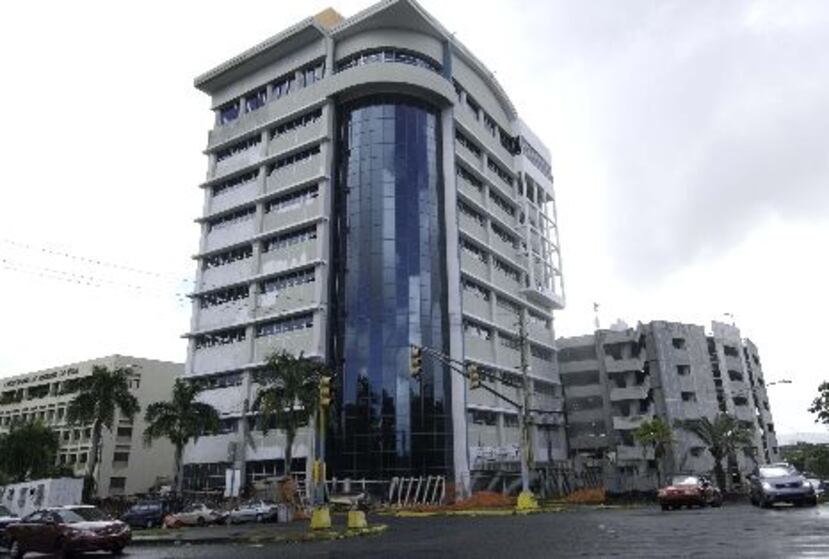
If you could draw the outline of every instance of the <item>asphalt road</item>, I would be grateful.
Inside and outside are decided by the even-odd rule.
[[[265,557],[356,558],[381,558],[400,557],[426,559],[442,557],[516,559],[550,557],[829,557],[829,505],[812,508],[779,508],[764,510],[745,505],[725,505],[722,509],[687,510],[663,512],[656,507],[632,509],[588,509],[520,517],[436,518],[402,519],[379,517],[371,520],[390,524],[390,529],[382,535],[329,542],[259,546],[241,545],[200,545],[157,547],[130,547],[127,551],[130,558],[223,558],[244,559]]]

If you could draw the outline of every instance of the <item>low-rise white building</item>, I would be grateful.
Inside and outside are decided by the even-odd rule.
[[[173,473],[173,447],[167,440],[157,440],[149,447],[143,446],[144,410],[153,402],[169,400],[175,378],[182,374],[184,364],[116,355],[105,357],[0,379],[0,433],[9,431],[14,422],[40,420],[58,432],[60,443],[57,459],[58,463],[73,468],[77,475],[82,475],[89,456],[91,439],[91,426],[69,425],[66,421],[66,408],[77,394],[74,380],[91,375],[94,366],[131,369],[130,390],[138,400],[141,410],[133,419],[123,418],[117,412],[113,429],[103,428],[101,452],[96,478],[99,497],[144,493],[160,480],[171,480]]]

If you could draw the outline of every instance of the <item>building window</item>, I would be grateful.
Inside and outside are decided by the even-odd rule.
[[[477,177],[460,165],[456,165],[456,173],[459,178],[463,181],[470,185],[479,191],[483,191],[483,183]]]
[[[474,115],[476,120],[480,120],[480,115],[482,111],[479,104],[475,101],[473,97],[467,93],[466,102],[467,106]]]
[[[371,49],[359,52],[349,56],[337,62],[337,72],[343,71],[360,65],[378,63],[401,63],[425,68],[437,73],[441,73],[441,66],[436,61],[425,55],[410,50],[389,48]]]
[[[475,245],[469,242],[464,239],[460,240],[461,249],[475,259],[483,263],[488,263],[488,257],[487,253]]]
[[[214,197],[231,191],[236,188],[244,184],[255,180],[258,176],[258,169],[235,177],[222,182],[211,187],[211,193]]]
[[[500,345],[513,350],[519,350],[520,348],[519,340],[516,338],[499,332],[499,341]]]
[[[681,397],[683,402],[696,402],[696,394],[693,392],[681,392]]]
[[[485,113],[484,116],[484,124],[486,129],[490,134],[493,138],[497,136],[498,128],[499,128],[497,124],[490,115]]]
[[[532,311],[528,311],[528,320],[530,325],[540,327],[547,330],[551,330],[552,327],[551,320]]]
[[[259,283],[261,293],[276,293],[287,288],[315,282],[315,268],[307,268],[305,269],[296,271],[263,281]]]
[[[517,247],[518,243],[517,239],[510,233],[500,226],[495,223],[492,223],[492,232],[504,243],[509,245],[513,248]]]
[[[316,62],[303,68],[299,72],[299,87],[306,87],[320,80],[324,77],[325,63],[323,59],[322,61]]]
[[[280,250],[288,247],[313,240],[317,238],[317,233],[316,224],[308,227],[275,236],[263,242],[263,252],[270,252],[274,250]]]
[[[308,204],[318,199],[319,195],[318,185],[313,185],[290,193],[271,200],[265,205],[265,213],[279,213],[295,209]]]
[[[512,414],[504,414],[503,417],[504,427],[509,428],[519,428],[519,419],[518,415]]]
[[[532,357],[545,361],[549,362],[553,362],[553,351],[547,348],[535,345],[531,345],[530,348]]]
[[[512,176],[506,171],[497,164],[491,159],[487,159],[487,165],[488,169],[494,173],[505,183],[512,188],[514,182]]]
[[[296,80],[294,71],[276,80],[272,84],[272,94],[271,99],[275,100],[289,94],[295,88]]]
[[[131,427],[118,427],[117,430],[117,436],[123,438],[131,438],[132,436],[132,432],[133,432]]]
[[[728,345],[724,345],[723,347],[725,355],[727,356],[734,357],[739,357],[739,353],[736,347]]]
[[[455,135],[457,141],[463,146],[474,154],[475,156],[480,158],[482,153],[481,149],[471,140],[466,136],[458,130],[456,130]]]
[[[239,106],[238,101],[234,101],[230,103],[219,109],[220,124],[224,125],[237,119],[239,115]]]
[[[111,491],[124,491],[126,487],[126,477],[111,477],[109,487]]]
[[[288,167],[299,163],[306,162],[320,153],[320,146],[318,145],[289,155],[279,159],[274,164],[270,165],[268,173],[269,176],[284,170]]]
[[[519,271],[497,258],[495,258],[494,261],[495,269],[503,274],[517,283],[520,283],[521,276]]]
[[[472,410],[468,413],[473,424],[480,425],[495,426],[497,422],[497,414],[491,411],[477,410]]]
[[[312,328],[313,326],[313,314],[310,313],[286,319],[281,319],[267,322],[257,325],[256,332],[256,337],[260,337],[277,335],[290,333],[290,332]]]
[[[129,452],[113,452],[113,464],[127,464],[129,461],[129,456],[130,456]]]
[[[271,130],[271,140],[287,133],[295,131],[301,128],[316,122],[321,118],[321,109],[317,109],[277,126]]]
[[[250,94],[245,97],[245,103],[246,111],[251,112],[256,110],[263,106],[266,102],[267,98],[267,88],[262,88]]]
[[[540,170],[543,175],[552,181],[551,164],[545,160],[542,155],[530,145],[524,138],[520,138],[520,150],[535,167]]]
[[[686,376],[690,375],[690,366],[688,365],[679,365],[675,368],[677,369],[677,374],[680,376]]]
[[[242,300],[247,298],[249,294],[248,286],[244,285],[230,288],[198,296],[199,304],[202,309],[225,304],[231,302]]]
[[[743,375],[741,372],[734,370],[728,370],[729,381],[730,380],[734,382],[742,382],[744,379]]]
[[[463,291],[471,295],[484,301],[490,301],[490,291],[486,288],[476,283],[466,279],[463,279],[462,282]]]
[[[511,217],[515,217],[515,208],[506,200],[496,192],[490,190],[489,195],[492,202],[503,211]]]
[[[747,397],[743,396],[737,396],[733,397],[734,406],[746,406],[748,405],[748,401]]]
[[[483,227],[485,223],[485,218],[478,212],[464,202],[459,200],[457,206],[458,204],[458,210],[460,214],[467,217],[472,220],[477,222],[479,226]]]
[[[226,228],[236,224],[251,220],[254,218],[256,210],[254,206],[250,206],[221,216],[221,217],[211,219],[207,221],[208,231],[212,231],[216,229]]]
[[[672,339],[672,344],[675,349],[686,349],[686,340],[683,338],[675,337],[673,338]]]
[[[241,386],[243,382],[242,373],[228,373],[226,374],[214,375],[207,377],[203,377],[193,380],[192,382],[197,385],[200,390],[211,390],[237,386]]]
[[[244,327],[212,333],[199,335],[195,339],[195,348],[200,349],[240,342],[246,340],[246,332]]]
[[[486,340],[490,340],[492,335],[491,329],[485,326],[469,321],[464,321],[463,325],[464,327],[464,331],[466,334]]]
[[[203,269],[205,270],[222,266],[241,260],[252,257],[252,246],[248,245],[243,247],[237,248],[210,256],[203,258]]]

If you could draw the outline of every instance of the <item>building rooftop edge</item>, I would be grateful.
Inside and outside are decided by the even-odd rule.
[[[119,359],[123,359],[166,364],[176,366],[184,367],[184,362],[180,362],[118,354],[117,353],[73,362],[60,364],[35,370],[20,373],[4,374],[0,373],[0,384],[5,381],[16,378],[48,372],[53,370],[96,362]]]

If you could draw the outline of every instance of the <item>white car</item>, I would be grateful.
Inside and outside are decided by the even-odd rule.
[[[278,506],[272,502],[260,500],[253,500],[242,503],[238,506],[230,511],[227,520],[228,524],[253,521],[260,522],[272,521],[277,519],[278,511]]]
[[[225,517],[226,513],[213,509],[201,503],[196,503],[188,506],[182,511],[178,513],[169,515],[165,518],[164,523],[165,527],[174,528],[187,525],[191,526],[195,525],[202,526],[223,521]]]

